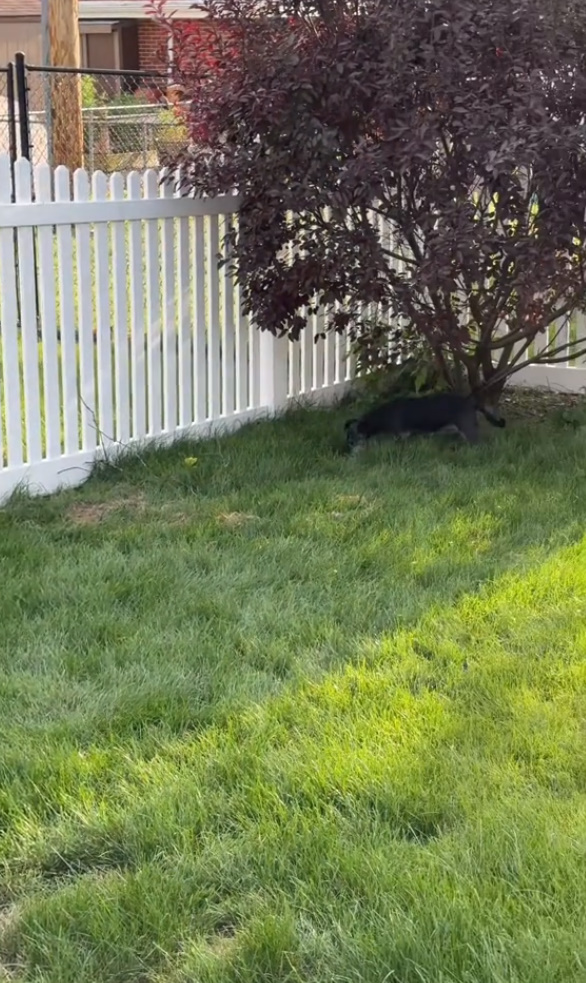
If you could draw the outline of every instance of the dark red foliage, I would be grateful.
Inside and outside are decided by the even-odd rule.
[[[356,324],[366,306],[406,320],[426,340],[450,382],[499,390],[506,375],[528,363],[530,343],[538,336],[541,361],[560,357],[561,335],[549,329],[549,353],[543,351],[547,328],[586,306],[585,256],[586,158],[584,143],[586,110],[586,5],[580,0],[440,0],[279,0],[208,0],[209,30],[205,46],[158,12],[174,36],[178,78],[189,98],[188,116],[193,143],[180,158],[190,187],[211,195],[239,189],[242,201],[238,231],[234,233],[233,256],[246,308],[262,329],[297,336],[305,323],[302,311],[319,303],[337,305],[333,328]],[[380,235],[381,221],[391,236]]]

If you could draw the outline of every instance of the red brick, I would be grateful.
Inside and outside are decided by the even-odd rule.
[[[139,57],[139,68],[146,71],[151,70],[165,70],[167,66],[167,32],[159,25],[151,21],[140,22],[138,29]]]
[[[151,21],[144,21],[139,24],[139,66],[141,70],[159,69],[167,69],[167,32],[159,25]],[[187,20],[179,22],[183,38],[182,44],[206,49],[206,34],[211,28],[202,20]]]

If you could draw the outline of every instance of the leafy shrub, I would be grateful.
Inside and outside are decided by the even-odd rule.
[[[389,329],[388,323],[366,319],[361,322],[352,346],[362,390],[374,398],[411,393],[418,393],[443,388],[442,378],[425,341],[406,328]]]
[[[233,263],[242,288],[244,308],[264,330],[297,337],[306,324],[301,310],[337,303],[334,327],[365,333],[360,311],[369,305],[383,305],[390,313],[390,324],[409,324],[449,385],[489,391],[494,402],[508,377],[532,362],[561,360],[569,356],[565,325],[573,309],[586,310],[586,149],[586,5],[575,0],[406,0],[314,0],[208,0],[209,34],[205,48],[190,41],[160,6],[156,14],[174,37],[178,79],[190,103],[189,126],[193,146],[179,155],[192,188],[212,195],[238,188],[242,200],[239,228],[231,233]],[[582,339],[572,342],[575,354],[586,346]],[[293,246],[294,262],[285,261]]]
[[[182,114],[181,109],[163,108],[158,114],[155,132],[155,140],[159,146],[171,148],[176,148],[179,146],[182,150],[187,146],[189,139],[189,131]]]
[[[82,108],[92,108],[102,104],[102,100],[99,95],[97,89],[95,77],[88,75],[82,75],[81,82],[81,90]]]

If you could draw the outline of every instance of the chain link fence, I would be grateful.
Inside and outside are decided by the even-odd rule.
[[[26,66],[28,114],[32,163],[69,164],[82,165],[90,172],[99,170],[109,173],[160,167],[168,156],[186,143],[188,136],[180,115],[169,100],[167,77],[157,73],[100,71],[73,71]]]
[[[6,68],[0,68],[0,154],[9,154],[14,158],[16,151],[15,144],[15,124],[16,116],[14,98],[14,87],[11,67]]]

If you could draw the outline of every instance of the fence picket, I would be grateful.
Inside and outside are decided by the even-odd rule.
[[[564,354],[566,359],[562,364],[566,366],[570,365],[569,357],[571,349],[571,331],[570,318],[566,317],[555,322],[543,336],[544,347],[549,344],[552,349],[563,348],[563,350],[558,357]]]
[[[344,362],[345,350],[346,332],[342,335],[337,330],[333,336],[334,346],[334,371],[333,384],[341,384],[345,379],[345,367]],[[336,312],[340,310],[340,304],[336,302],[335,309]]]
[[[236,291],[235,303],[236,309],[235,359],[236,367],[236,412],[242,412],[250,405],[248,379],[248,364],[249,360],[248,341],[248,320],[243,312],[239,287]]]
[[[175,231],[173,218],[164,218],[162,222],[162,257],[163,301],[163,387],[164,409],[164,429],[169,433],[177,428],[177,336],[175,320]],[[173,182],[165,171],[161,173],[160,196],[164,198],[173,198],[174,192]]]
[[[209,319],[206,325],[207,344],[208,386],[208,414],[211,419],[215,419],[221,416],[221,339],[219,317],[219,280],[217,262],[219,250],[219,224],[217,216],[210,216],[208,220],[208,244],[206,270],[207,276],[208,300],[208,313]]]
[[[64,449],[66,454],[75,453],[79,448],[79,429],[78,416],[79,404],[75,331],[75,310],[73,285],[73,243],[71,225],[65,224],[57,226],[57,255],[60,305],[61,359],[63,386],[63,405]],[[55,169],[55,201],[60,202],[70,202],[70,173],[63,165]]]
[[[221,366],[222,372],[222,416],[229,416],[235,412],[235,337],[234,296],[234,283],[227,264],[220,272],[222,291]],[[230,231],[230,217],[225,217],[222,223],[222,239]],[[223,245],[222,250],[223,259],[227,258],[227,247]]]
[[[322,306],[312,320],[313,366],[313,388],[317,390],[321,389],[324,385],[325,375],[325,349],[324,340],[322,336],[326,329],[325,313]]]
[[[58,457],[62,453],[61,436],[61,404],[55,280],[54,255],[54,236],[50,227],[38,228],[39,308],[41,326],[43,386],[45,426],[45,453],[48,458]],[[48,165],[40,165],[35,170],[35,194],[38,201],[47,202],[52,200],[52,181],[51,170]]]
[[[146,271],[147,329],[147,356],[148,378],[147,386],[148,402],[148,434],[160,434],[162,425],[162,412],[161,393],[162,389],[161,368],[161,302],[159,256],[159,237],[158,220],[147,220],[146,225]],[[143,195],[146,200],[158,197],[158,177],[155,171],[149,170],[144,173]]]
[[[15,236],[13,228],[0,228],[0,319],[2,330],[0,339],[2,359],[2,375],[4,402],[4,428],[5,434],[4,447],[8,466],[19,466],[23,459],[21,408],[21,390],[19,365],[18,334],[19,316],[17,286],[17,256],[15,248]],[[0,161],[0,206],[10,205],[12,182],[11,165],[8,156],[1,156]],[[2,416],[2,402],[0,393],[0,416]]]
[[[111,229],[113,295],[115,390],[115,431],[117,441],[127,443],[130,436],[129,350],[128,352],[127,271],[126,229],[124,222],[113,222]],[[110,180],[110,199],[116,201],[123,201],[125,197],[124,179],[120,173],[114,173]]]
[[[34,232],[31,226],[18,227],[17,235],[18,247],[18,275],[21,309],[22,360],[23,368],[25,423],[27,451],[27,461],[33,463],[42,459],[42,429],[41,425],[37,322],[36,267]],[[32,199],[31,167],[27,160],[21,159],[15,164],[15,178],[16,198],[19,203],[30,203]],[[17,361],[11,371],[16,371]]]
[[[356,357],[352,337],[348,330],[345,335],[344,356],[344,373],[342,377],[344,381],[352,380],[356,374]]]
[[[301,392],[301,347],[299,341],[289,341],[288,348],[288,391],[291,398],[298,398]]]
[[[301,364],[300,387],[302,394],[308,394],[311,392],[313,385],[313,334],[312,330],[313,324],[313,317],[309,317],[305,327],[302,332],[300,341],[301,353]]]
[[[576,343],[573,350],[580,351],[581,346],[582,347],[586,348],[586,316],[581,312],[577,312],[574,316],[574,321],[575,337]],[[577,363],[580,367],[584,367],[586,364],[586,354],[578,354]]]
[[[106,446],[114,440],[113,390],[112,381],[112,344],[110,322],[110,266],[108,226],[102,223],[96,223],[94,227],[94,253],[96,277],[96,314],[97,348],[98,410],[98,438],[101,445]],[[107,178],[102,172],[94,172],[92,184],[92,200],[97,201],[107,200]]]
[[[330,325],[332,311],[329,309],[324,319],[324,326],[323,330],[326,331],[326,337],[324,341],[324,386],[332,386],[335,382],[336,361],[335,342],[335,336]]]
[[[131,221],[129,225],[129,265],[130,287],[131,353],[132,435],[135,439],[143,438],[147,432],[146,401],[144,301],[143,280],[143,270],[142,225],[140,221]],[[127,177],[127,193],[130,200],[135,201],[141,199],[141,178],[139,172],[133,171]]]
[[[261,406],[260,364],[260,331],[250,317],[248,320],[249,344],[250,361],[249,368],[249,383],[250,405],[255,408]]]
[[[191,305],[190,290],[190,253],[189,220],[185,218],[179,218],[178,224],[178,316],[179,336],[178,340],[179,376],[179,427],[186,427],[193,422],[192,347]]]
[[[194,420],[199,423],[206,421],[207,415],[206,313],[205,236],[204,217],[198,216],[195,220],[194,227],[193,258],[195,274],[193,282],[195,323],[194,327],[195,333],[193,351],[193,373],[195,388]]]
[[[81,418],[81,443],[83,449],[95,449],[98,443],[95,368],[93,274],[91,256],[91,226],[85,222],[75,225],[78,323]],[[73,178],[74,202],[84,203],[90,200],[90,185],[87,171],[77,170]],[[46,230],[40,228],[39,235]]]

